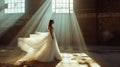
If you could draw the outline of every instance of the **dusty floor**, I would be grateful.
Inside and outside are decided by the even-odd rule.
[[[116,47],[100,46],[91,46],[88,48],[88,52],[86,53],[73,53],[71,52],[67,53],[63,51],[61,51],[65,53],[61,53],[62,57],[62,61],[45,62],[40,62],[36,61],[30,62],[26,62],[18,66],[12,64],[21,57],[25,55],[25,52],[22,51],[18,48],[11,47],[7,48],[0,48],[0,67],[120,67],[120,57],[119,59],[120,55],[120,47]]]

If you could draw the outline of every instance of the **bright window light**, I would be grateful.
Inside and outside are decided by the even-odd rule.
[[[52,0],[52,12],[57,13],[73,13],[73,0]]]
[[[7,4],[7,8],[4,9],[4,12],[7,13],[25,13],[25,0],[5,0],[5,4]]]

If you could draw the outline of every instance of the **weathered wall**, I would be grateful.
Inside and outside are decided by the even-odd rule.
[[[27,25],[27,22],[34,14],[38,9],[39,7],[40,9],[40,6],[46,1],[44,0],[36,0],[38,1],[25,0],[26,2],[25,1],[26,6],[26,10],[25,14],[24,14],[18,19],[17,20],[18,21],[15,21],[11,22],[13,21],[6,22],[4,22],[10,18],[12,19],[10,20],[15,20],[17,19],[15,18],[11,18],[11,16],[16,15],[21,15],[19,14],[4,14],[4,11],[3,14],[0,14],[0,46],[7,46],[16,35],[22,28],[26,23]]]
[[[120,44],[119,40],[120,42],[120,6],[119,8],[120,4],[120,0],[100,0],[98,1],[99,7],[98,5],[99,9],[98,7],[99,14],[99,18],[100,28],[100,34],[101,40],[100,38],[101,44],[112,45],[119,45]]]
[[[81,29],[86,43],[89,44],[96,44],[97,42],[97,31],[96,27],[97,29],[96,24],[96,1],[94,0],[74,0],[74,8],[79,24]]]
[[[119,8],[120,4],[120,0],[74,0],[74,6],[75,12],[79,22],[80,26],[82,30],[83,35],[87,44],[89,45],[90,44],[105,45],[119,45],[120,43],[119,44],[120,38],[119,40],[120,36],[120,6]]]

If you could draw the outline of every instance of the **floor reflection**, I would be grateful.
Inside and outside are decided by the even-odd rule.
[[[102,67],[97,63],[90,57],[86,54],[84,53],[61,53],[62,59],[62,61],[56,62],[57,61],[51,62],[36,62],[38,61],[23,64],[23,67],[25,65],[29,66],[29,65],[33,67]],[[17,49],[10,48],[12,49],[0,49],[0,58],[1,62],[0,63],[0,67],[4,66],[8,65],[7,66],[15,67],[19,67],[22,65],[16,66],[12,65],[11,63],[13,63],[22,56],[25,54],[22,55],[23,52],[19,50],[18,51],[18,47]]]
[[[62,61],[57,64],[56,67],[102,67],[97,63],[91,58],[86,54],[84,53],[61,53],[62,59]]]

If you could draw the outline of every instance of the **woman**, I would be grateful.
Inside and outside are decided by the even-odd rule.
[[[54,21],[52,20],[50,20],[48,26],[48,28],[49,32],[35,32],[34,34],[30,34],[30,37],[24,38],[19,38],[18,41],[18,45],[22,50],[26,52],[26,54],[21,58],[14,63],[17,65],[18,65],[24,62],[25,61],[29,62],[35,60],[42,62],[47,62],[62,60],[60,53],[60,52],[57,42],[55,35],[53,31],[52,23],[53,25]]]
[[[52,25],[53,23],[54,25],[54,20],[50,20],[48,25],[48,29],[51,35],[52,39],[54,38],[53,35],[53,29],[54,29]]]

